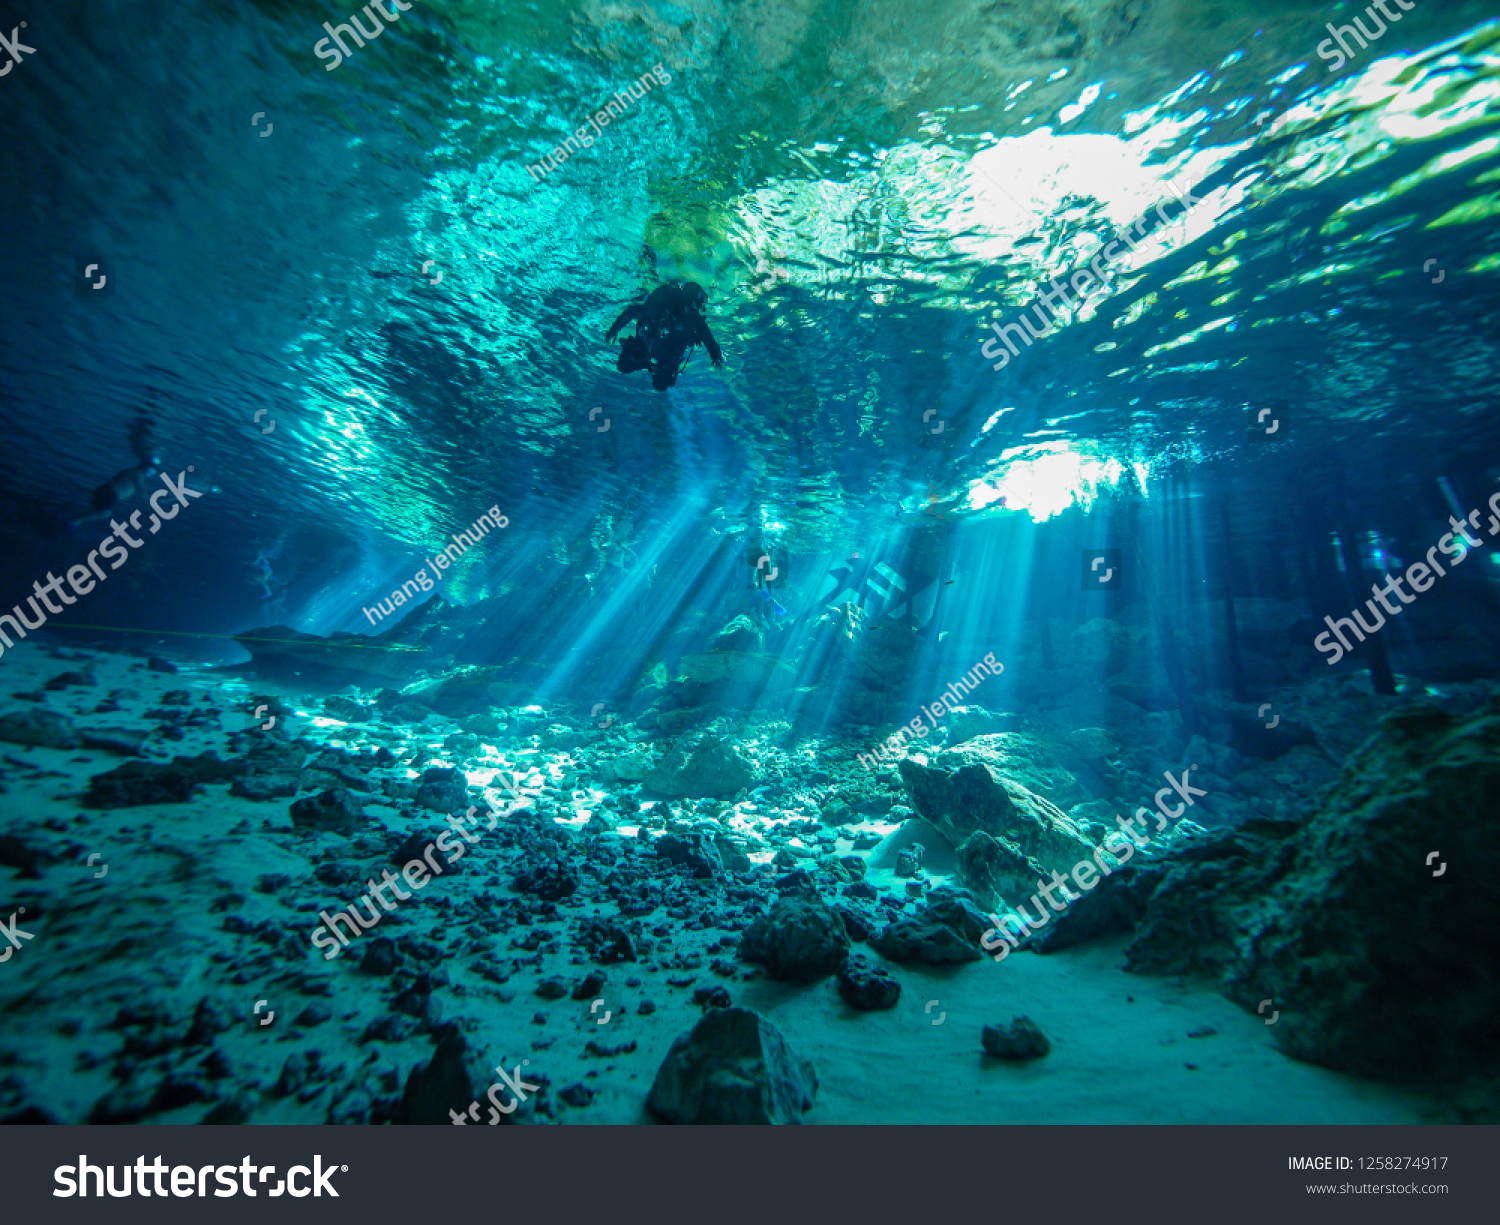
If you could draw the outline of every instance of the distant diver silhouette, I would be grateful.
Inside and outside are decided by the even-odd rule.
[[[606,333],[606,343],[613,343],[620,330],[633,320],[637,325],[636,333],[622,342],[617,368],[624,374],[650,368],[654,388],[662,392],[674,385],[686,357],[693,345],[702,344],[707,348],[713,367],[723,368],[722,350],[709,328],[705,316],[707,294],[698,283],[690,281],[660,285],[642,301],[626,306]]]
[[[126,430],[129,447],[137,462],[134,466],[122,470],[92,491],[90,512],[73,521],[71,526],[75,529],[85,524],[109,518],[117,506],[128,501],[141,493],[146,483],[157,475],[160,461],[151,452],[152,416],[147,408],[137,410]]]

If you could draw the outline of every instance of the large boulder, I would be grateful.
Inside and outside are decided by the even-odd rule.
[[[757,780],[757,771],[729,742],[706,735],[689,749],[679,746],[667,754],[645,778],[643,784],[646,790],[670,798],[730,798]]]
[[[902,759],[899,768],[917,813],[947,839],[956,850],[976,830],[1009,844],[1016,854],[1034,861],[1047,871],[1069,872],[1078,861],[1092,858],[1095,848],[1060,807],[1009,776],[1013,766],[1040,785],[1046,780],[1025,767],[1025,760],[1007,753],[1017,734],[984,736],[936,755],[928,764],[912,758]]]
[[[755,920],[745,931],[739,947],[739,955],[745,960],[764,965],[772,979],[795,982],[811,982],[836,972],[849,955],[850,940],[840,914],[815,898],[788,896],[779,899],[768,913]]]
[[[796,1124],[813,1103],[818,1082],[812,1065],[794,1054],[779,1031],[758,1013],[737,1007],[711,1010],[688,1032],[679,1036],[660,1065],[648,1098],[648,1108],[663,1121],[685,1124]]]
[[[1375,1077],[1450,1076],[1500,1071],[1500,908],[1494,904],[1493,882],[1500,874],[1500,698],[1464,721],[1425,704],[1397,712],[1350,758],[1341,780],[1305,822],[1252,822],[1217,838],[1190,840],[1164,858],[1127,959],[1134,972],[1215,974],[1227,996],[1254,1010],[1270,999],[1281,1016],[1271,1035],[1287,1054],[1338,1070]]]
[[[974,895],[980,906],[991,910],[1000,908],[1011,900],[1024,897],[1038,887],[1036,882],[1046,879],[1047,871],[1036,861],[1025,855],[1011,842],[993,837],[982,830],[975,830],[958,846],[956,855],[958,881]]]

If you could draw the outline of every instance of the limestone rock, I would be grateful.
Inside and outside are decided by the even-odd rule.
[[[870,944],[877,952],[898,963],[953,964],[981,959],[979,940],[991,924],[973,906],[951,896],[936,895],[918,915],[894,921]]]
[[[343,788],[331,788],[315,796],[296,801],[289,807],[294,828],[305,831],[352,833],[364,826],[367,818],[353,795]]]
[[[58,713],[42,709],[33,709],[9,713],[0,717],[0,741],[29,746],[62,749],[78,748],[81,741],[70,720]]]
[[[1009,1061],[1022,1061],[1045,1057],[1050,1051],[1050,1042],[1032,1020],[1025,1016],[1015,1016],[1009,1026],[985,1026],[982,1031],[981,1042],[984,1052],[992,1057]]]
[[[847,957],[851,943],[839,913],[814,898],[787,896],[779,899],[767,914],[754,921],[745,931],[738,952],[744,960],[763,964],[772,978],[783,981],[811,982],[835,972]]]
[[[901,992],[900,983],[885,969],[868,965],[864,958],[856,956],[849,959],[838,973],[838,986],[841,997],[850,1006],[860,1011],[884,1010],[894,1007],[899,1000]]]
[[[689,750],[679,747],[667,754],[643,781],[645,789],[659,795],[675,798],[729,798],[757,780],[756,770],[729,742],[713,737],[705,737]]]
[[[907,757],[899,765],[917,813],[957,847],[976,829],[1012,845],[1016,851],[1048,869],[1068,873],[1078,861],[1091,858],[1095,849],[1059,807],[1013,779],[1006,772],[1014,765],[1025,766],[1025,762],[1006,753],[1011,734],[981,737],[955,749],[940,752],[928,765]],[[1033,771],[1026,775],[1036,781],[1046,781]]]
[[[710,1009],[692,1030],[677,1038],[660,1066],[648,1098],[648,1107],[657,1117],[671,1123],[732,1125],[800,1123],[802,1113],[812,1106],[818,1085],[812,1065],[794,1054],[779,1031],[758,1013],[742,1008]]]
[[[1425,704],[1396,712],[1349,760],[1341,780],[1307,821],[1249,821],[1230,834],[1188,840],[1165,857],[1128,958],[1128,969],[1149,973],[1206,973],[1218,976],[1225,994],[1252,1010],[1271,998],[1282,1015],[1271,1036],[1289,1055],[1342,1071],[1375,1077],[1452,1076],[1495,1068],[1500,1047],[1500,909],[1494,905],[1493,882],[1500,873],[1500,699],[1494,699],[1465,721]],[[1427,859],[1435,850],[1445,865],[1441,877]]]

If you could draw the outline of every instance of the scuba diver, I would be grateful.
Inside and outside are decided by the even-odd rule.
[[[773,550],[751,542],[746,548],[743,558],[745,563],[750,569],[750,584],[755,593],[752,612],[755,620],[763,626],[778,627],[785,623],[781,620],[787,616],[787,609],[777,601],[770,588],[774,585],[785,587],[785,557],[780,558],[780,564],[773,564],[771,558]]]
[[[85,524],[110,518],[117,506],[139,495],[150,481],[158,475],[160,460],[151,453],[151,433],[152,419],[146,409],[140,409],[132,419],[127,431],[129,447],[137,462],[133,467],[124,469],[92,492],[90,512],[73,521],[72,526],[75,530]]]
[[[637,323],[636,333],[622,342],[617,368],[624,374],[650,368],[654,389],[663,391],[672,386],[691,347],[701,343],[707,348],[713,367],[723,368],[722,350],[708,327],[705,316],[707,294],[696,281],[670,283],[659,286],[644,299],[625,308],[606,332],[606,342],[612,344],[620,330],[633,320]]]

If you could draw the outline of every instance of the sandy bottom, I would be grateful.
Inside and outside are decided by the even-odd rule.
[[[412,937],[442,950],[441,1015],[459,1020],[483,1062],[549,1077],[555,1118],[568,1123],[643,1123],[650,1081],[673,1039],[701,1017],[692,988],[722,984],[737,1004],[763,1011],[816,1070],[821,1088],[806,1123],[1408,1123],[1457,1121],[1442,1103],[1295,1062],[1276,1052],[1269,1027],[1202,984],[1125,974],[1120,942],[933,971],[887,965],[904,987],[900,1003],[888,1012],[856,1013],[841,1002],[833,979],[800,989],[769,982],[717,944],[723,932],[674,928],[641,963],[607,966],[602,1002],[538,999],[535,984],[553,974],[574,982],[595,968],[566,939],[579,916],[614,911],[586,900],[560,907],[563,919],[535,924],[557,934],[558,947],[518,953],[512,941],[525,927],[489,935],[471,924],[468,898],[502,894],[516,862],[480,839],[461,873],[434,881],[366,936]],[[0,866],[0,921],[24,904],[18,927],[34,934],[0,969],[0,1117],[33,1106],[61,1122],[83,1122],[103,1097],[135,1102],[146,1122],[196,1123],[212,1108],[238,1100],[252,1123],[317,1123],[337,1118],[354,1099],[398,1096],[411,1069],[432,1057],[432,1040],[419,1032],[390,1041],[366,1036],[367,1026],[392,1014],[390,979],[359,972],[357,947],[329,962],[308,943],[319,909],[345,906],[360,894],[355,885],[324,887],[310,873],[327,851],[375,866],[389,862],[374,841],[293,834],[286,800],[264,803],[230,796],[226,785],[209,786],[194,802],[100,812],[79,807],[89,777],[123,761],[102,752],[0,746],[0,829],[51,857],[36,881]],[[81,727],[155,726],[144,714],[167,689],[186,689],[217,718],[177,743],[149,742],[148,759],[227,748],[227,733],[250,726],[249,693],[279,693],[276,685],[187,668],[178,676],[148,672],[139,660],[100,652],[48,653],[27,643],[0,664],[7,696],[69,669],[93,671],[97,686],[48,693],[44,707],[71,715]],[[1052,1041],[1050,1056],[1023,1066],[998,1062],[980,1052],[980,1029],[1027,1014]],[[185,1051],[180,1040],[203,999],[225,1018],[208,1044]],[[290,1056],[314,1056],[307,1078],[287,1093],[272,1092]],[[397,808],[370,804],[373,835],[407,832]],[[540,954],[496,984],[472,968],[479,955],[502,964]],[[122,1008],[156,1008],[158,1019],[144,1031],[112,1024]],[[88,713],[111,688],[136,690],[119,714]],[[302,715],[293,731],[334,742],[348,733]],[[596,1091],[588,1106],[570,1107],[556,1095],[576,1083]],[[257,881],[278,873],[293,879],[296,893],[257,891]],[[421,743],[388,730],[362,739],[357,747]],[[505,753],[508,767],[547,764],[535,749]],[[584,1050],[590,1040],[607,1046],[636,1041],[634,1052],[603,1056]],[[0,713],[37,706],[5,697]],[[876,865],[891,859],[889,845],[870,854]],[[889,880],[889,869],[872,865],[871,880]]]

